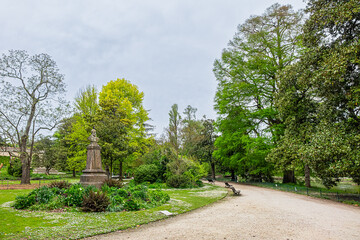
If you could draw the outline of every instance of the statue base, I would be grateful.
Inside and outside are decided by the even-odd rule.
[[[106,175],[104,170],[100,169],[88,169],[84,170],[82,175],[80,177],[80,183],[85,186],[93,185],[94,186],[98,188],[100,188],[103,183],[107,180],[108,176]]]

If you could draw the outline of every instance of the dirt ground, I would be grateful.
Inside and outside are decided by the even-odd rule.
[[[360,208],[335,202],[284,192],[244,185],[233,184],[235,188],[241,190],[242,196],[233,196],[232,192],[224,199],[216,203],[197,210],[156,222],[141,226],[135,229],[131,229],[93,237],[87,239],[136,239],[172,239],[241,239],[309,239],[347,239],[351,240],[360,239]],[[224,186],[220,181],[217,185]]]

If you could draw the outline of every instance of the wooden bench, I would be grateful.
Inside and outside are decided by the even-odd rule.
[[[229,188],[233,191],[234,195],[240,195],[240,190],[237,190],[232,186]]]
[[[208,184],[209,183],[215,184],[215,181],[213,179],[209,178],[206,180],[208,180]]]

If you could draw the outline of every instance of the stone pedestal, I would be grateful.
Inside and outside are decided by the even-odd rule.
[[[87,148],[87,161],[86,168],[83,172],[82,176],[80,178],[80,183],[85,186],[92,185],[96,187],[100,188],[103,183],[107,178],[107,176],[102,168],[101,157],[100,151],[101,149],[97,142],[100,140],[96,136],[96,132],[94,128],[91,132],[92,132],[91,136],[87,139],[91,141],[91,142],[89,146]]]

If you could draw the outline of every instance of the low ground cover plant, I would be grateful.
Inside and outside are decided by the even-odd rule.
[[[154,190],[149,190],[147,185],[136,185],[134,181],[124,187],[118,187],[123,185],[122,184],[106,183],[99,189],[92,186],[85,187],[80,184],[70,184],[64,181],[54,182],[47,186],[43,186],[32,191],[26,195],[17,196],[13,205],[14,209],[47,210],[61,209],[64,211],[75,211],[96,212],[111,211],[109,212],[130,211],[152,208],[163,204],[170,200],[170,198],[168,194],[158,189]]]

